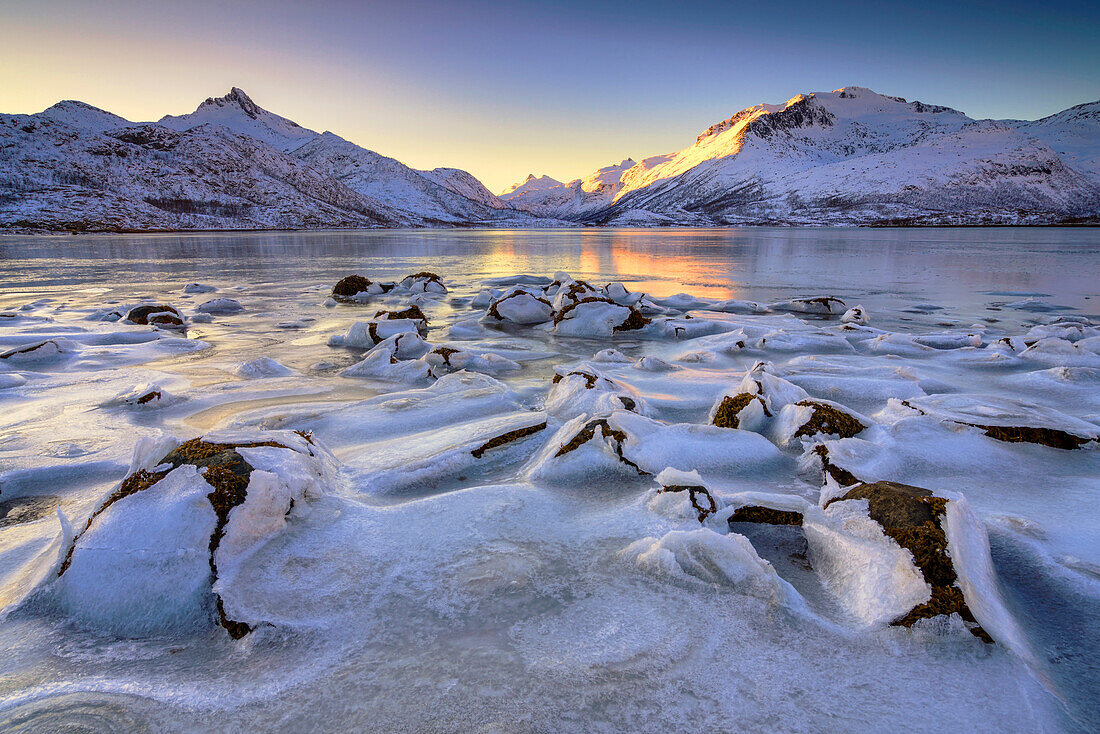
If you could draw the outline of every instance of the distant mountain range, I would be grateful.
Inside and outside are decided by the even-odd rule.
[[[781,105],[756,105],[710,127],[679,152],[611,165],[568,183],[533,175],[496,196],[470,174],[458,169],[417,170],[327,132],[319,134],[258,106],[240,88],[202,103],[193,113],[137,124],[78,101],[65,101],[34,115],[0,115],[0,231],[129,231],[205,229],[289,229],[343,227],[540,227],[576,224],[616,226],[778,224],[841,225],[924,224],[988,224],[1100,222],[1100,101],[1082,104],[1038,121],[975,120],[953,109],[881,95],[859,86],[798,96]]]

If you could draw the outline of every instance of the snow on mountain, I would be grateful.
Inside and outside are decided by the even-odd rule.
[[[1071,167],[1100,181],[1100,100],[1075,106],[1036,121],[1008,120],[1003,122],[1048,145]]]
[[[699,225],[749,223],[811,223],[830,224],[1052,221],[1100,214],[1100,191],[1094,181],[1070,168],[1049,147],[1002,123],[973,120],[957,110],[881,95],[863,87],[847,87],[833,92],[798,95],[781,105],[756,105],[712,126],[681,152],[649,159],[625,172],[612,206],[586,218],[602,224],[644,220],[638,210],[664,221]]]
[[[123,118],[83,102],[72,100],[64,100],[52,106],[34,117],[59,123],[78,130],[98,132],[125,126],[132,124]]]
[[[466,171],[444,168],[419,171],[329,133],[319,134],[259,107],[240,89],[206,101],[193,113],[138,125],[81,102],[65,101],[35,115],[0,115],[0,228],[80,230],[494,225],[523,227],[554,226],[564,221],[611,225],[834,224],[956,224],[1088,221],[1100,218],[1100,102],[1080,105],[1035,122],[975,120],[956,110],[882,95],[860,86],[798,96],[778,105],[755,105],[707,128],[685,150],[609,166],[568,183],[532,175],[496,197]]]
[[[234,87],[226,97],[207,99],[194,113],[137,125],[81,102],[64,101],[37,115],[0,115],[0,227],[89,230],[426,226],[505,221],[520,227],[529,224],[532,216],[508,209],[469,173],[450,168],[420,173],[392,159],[357,146],[331,133],[319,134],[259,107],[242,91]]]
[[[513,185],[510,193],[501,196],[510,206],[542,216],[549,216],[570,219],[603,209],[610,205],[621,187],[621,179],[624,173],[637,165],[629,158],[618,164],[603,167],[581,179],[576,179],[568,183],[558,183],[546,176],[536,179],[531,175],[524,184]]]
[[[525,181],[511,185],[502,192],[499,197],[501,200],[508,201],[513,198],[534,192],[555,188],[562,185],[563,183],[546,175],[537,178],[534,174],[530,174]]]
[[[89,129],[83,119],[78,127],[40,115],[0,115],[0,227],[59,230],[110,230],[401,226],[411,223],[391,213],[385,205],[355,191],[265,143],[221,127],[201,126],[181,133],[155,124],[133,125],[100,132]]]
[[[494,218],[497,214],[497,208],[473,200],[393,159],[358,146],[330,132],[326,132],[294,151],[292,155],[339,181],[353,190],[381,201],[402,212],[411,219],[418,217],[438,223],[460,223]]]
[[[460,169],[441,167],[428,171],[422,170],[417,172],[424,177],[445,188],[470,200],[495,209],[502,209],[506,207],[503,201],[482,184],[477,178],[465,171]]]
[[[206,99],[193,113],[178,116],[166,115],[157,122],[161,126],[182,132],[203,125],[224,127],[236,132],[262,141],[281,151],[289,152],[318,137],[318,133],[300,126],[296,123],[259,107],[243,90],[233,87],[229,93],[222,97]]]

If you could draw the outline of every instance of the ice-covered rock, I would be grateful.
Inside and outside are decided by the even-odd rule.
[[[631,307],[622,306],[602,297],[590,297],[569,304],[555,314],[553,331],[558,335],[581,337],[606,337],[618,332],[641,329],[651,322]]]
[[[229,315],[238,313],[244,310],[244,308],[239,301],[229,298],[216,298],[205,302],[195,307],[195,311],[199,313],[222,315]]]
[[[447,293],[447,289],[439,275],[428,271],[422,271],[405,277],[399,282],[399,286],[414,293],[426,293],[443,294]]]
[[[834,436],[845,438],[856,436],[873,425],[873,421],[831,401],[820,399],[806,399],[793,403],[789,403],[782,408],[772,423],[770,433],[779,446],[789,448],[798,445],[800,439],[811,439],[817,436]]]
[[[159,384],[145,383],[124,391],[107,401],[103,403],[104,407],[111,407],[122,406],[132,408],[148,408],[146,409],[165,407],[177,403],[181,398],[171,393]]]
[[[413,383],[423,383],[434,379],[435,375],[426,359],[401,360],[397,355],[398,348],[396,342],[399,335],[395,335],[371,348],[361,361],[342,370],[339,374],[346,377],[364,377],[396,382]],[[411,332],[409,336],[414,336],[416,332]]]
[[[234,369],[234,373],[243,378],[250,379],[293,376],[296,372],[270,357],[259,357],[240,364]]]
[[[843,314],[847,309],[845,302],[841,299],[830,296],[808,298],[794,298],[769,304],[769,308],[773,310],[807,314],[830,315]]]
[[[49,339],[41,340],[13,347],[0,353],[0,365],[32,365],[40,363],[54,362],[65,359],[75,354],[78,350],[77,344],[61,336]]]
[[[544,298],[528,291],[524,287],[520,286],[511,289],[491,302],[485,317],[486,321],[505,322],[520,324],[535,324],[544,323],[553,319],[554,311],[550,302]]]
[[[554,294],[552,302],[552,307],[555,313],[559,313],[571,305],[589,298],[603,298],[602,294],[598,289],[583,281],[566,280],[561,282]]]
[[[575,369],[557,372],[553,380],[553,385],[546,398],[544,411],[560,419],[568,419],[581,414],[600,415],[623,409],[646,414],[649,410],[638,392],[619,382],[599,375],[595,370],[582,366]]]
[[[131,309],[127,312],[125,320],[131,323],[141,325],[151,325],[169,328],[177,328],[185,326],[185,322],[179,311],[172,306],[165,304],[142,304]]]
[[[1075,449],[1100,440],[1100,433],[1096,425],[1073,417],[1051,408],[990,395],[958,394],[945,394],[920,397],[903,401],[891,401],[895,415],[904,415],[903,408],[938,420],[972,427],[999,441],[1036,443],[1060,449]]]
[[[235,638],[242,637],[265,620],[252,618],[234,604],[234,578],[238,563],[306,510],[308,501],[325,493],[333,461],[312,437],[284,432],[245,434],[215,433],[181,443],[169,440],[142,441],[135,450],[134,469],[93,511],[83,530],[63,539],[56,579],[47,591],[61,609],[81,624],[123,636],[191,632],[218,622]]]
[[[992,642],[988,632],[979,625],[986,620],[1006,638],[1006,644],[1017,644],[1014,625],[996,591],[988,558],[988,544],[961,496],[938,496],[929,490],[885,481],[859,485],[824,503],[827,521],[809,521],[804,525],[815,567],[844,606],[866,624],[888,623],[905,627],[934,616],[958,614],[976,636]],[[976,618],[968,602],[974,602],[983,619]],[[951,517],[955,521],[945,528],[945,518]]]
[[[862,325],[867,325],[870,320],[868,315],[862,305],[858,304],[848,310],[842,315],[841,320],[844,323],[848,323]]]
[[[185,294],[201,294],[215,292],[219,289],[211,285],[195,282],[186,285],[183,290]]]

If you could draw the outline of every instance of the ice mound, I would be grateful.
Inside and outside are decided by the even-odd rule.
[[[403,359],[399,356],[400,350],[399,340],[403,337],[409,337],[417,346],[426,345],[415,332],[398,333],[379,343],[368,352],[361,361],[341,371],[340,375],[347,377],[366,377],[395,382],[420,383],[432,380],[436,377],[428,361],[424,359]]]
[[[665,579],[730,587],[741,593],[762,598],[785,606],[802,606],[801,599],[792,586],[778,576],[770,563],[759,556],[747,538],[737,534],[721,534],[707,527],[691,530],[673,530],[661,537],[646,537],[634,542],[620,552],[620,556],[643,571]]]
[[[670,466],[690,466],[706,477],[720,477],[731,474],[744,477],[761,476],[782,466],[787,460],[770,441],[754,433],[688,423],[667,424],[623,409],[601,416],[580,415],[565,423],[528,465],[527,474],[533,478],[553,481],[564,478],[594,474],[616,474],[627,477],[655,474]]]
[[[413,319],[383,319],[369,322],[354,322],[343,335],[335,334],[330,337],[328,341],[329,346],[340,346],[352,348],[369,349],[394,336],[403,333],[420,334],[420,325],[418,321]]]
[[[0,352],[0,366],[13,365],[35,365],[41,363],[56,362],[67,358],[77,353],[77,346],[70,340],[62,337],[58,337],[24,344]]]
[[[1000,641],[1011,647],[1022,648],[1018,631],[997,590],[984,531],[961,496],[939,496],[926,489],[885,481],[861,484],[824,503],[826,521],[808,519],[804,526],[814,566],[848,611],[866,624],[888,623],[908,627],[922,619],[957,614],[979,638],[991,643],[989,629],[1000,635]]]
[[[83,625],[125,636],[193,632],[215,622],[239,639],[264,620],[239,618],[232,603],[233,577],[240,562],[307,509],[307,502],[324,494],[334,466],[326,451],[309,435],[285,432],[253,433],[214,433],[182,443],[143,439],[136,447],[132,471],[96,508],[78,533],[65,535],[55,580],[47,590],[61,609]]]
[[[248,379],[258,379],[274,377],[283,377],[295,375],[296,372],[270,357],[259,357],[238,365],[234,370],[235,375]]]
[[[590,366],[582,365],[569,371],[557,367],[552,387],[546,398],[544,409],[550,414],[564,420],[583,414],[602,414],[624,409],[644,414],[648,412],[647,405],[637,391],[615,380],[602,376]]]
[[[504,321],[522,325],[544,323],[551,320],[555,311],[550,302],[543,297],[530,292],[525,288],[521,286],[509,290],[503,295],[490,302],[485,320],[499,322]]]
[[[867,325],[870,321],[869,317],[862,305],[857,305],[848,310],[842,315],[841,320],[843,323],[863,325]]]
[[[515,371],[522,369],[520,364],[503,356],[490,352],[474,353],[464,350],[445,346],[441,346],[432,349],[424,355],[425,360],[432,366],[432,370],[437,374],[441,374],[447,371],[454,371],[465,370],[490,374]]]
[[[448,291],[440,276],[434,273],[426,271],[422,271],[404,277],[399,283],[400,287],[414,293],[444,294]]]
[[[847,309],[845,302],[841,299],[829,296],[824,297],[804,298],[796,298],[769,304],[771,310],[820,315],[836,315],[845,313]]]
[[[244,308],[239,301],[229,298],[216,298],[205,302],[195,307],[195,312],[216,315],[229,315],[238,313],[244,310]]]
[[[806,399],[793,403],[789,403],[782,408],[772,423],[770,434],[779,446],[789,448],[799,445],[801,439],[811,439],[817,436],[837,436],[841,438],[849,438],[857,435],[873,425],[873,421],[833,402],[820,399]]]
[[[994,396],[966,394],[947,394],[929,396],[893,403],[895,409],[903,406],[914,412],[942,421],[972,427],[999,441],[1036,443],[1060,449],[1073,449],[1080,448],[1100,440],[1096,425],[1074,418],[1052,408]]]
[[[640,329],[649,324],[650,320],[631,307],[620,305],[606,298],[592,296],[572,302],[555,312],[553,332],[562,336],[589,337],[608,337],[615,333]]]
[[[215,292],[219,289],[211,285],[195,282],[185,285],[183,291],[187,294],[202,294]]]
[[[164,407],[180,402],[181,398],[171,393],[158,384],[147,383],[136,386],[117,395],[104,403],[103,407],[123,407],[148,409]]]
[[[658,487],[652,494],[646,504],[652,510],[669,517],[694,518],[703,524],[708,517],[719,511],[719,505],[697,471],[685,471],[667,467],[655,476]]]

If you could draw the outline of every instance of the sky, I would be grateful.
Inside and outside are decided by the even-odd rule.
[[[318,131],[327,130],[417,168],[449,166],[467,169],[496,192],[534,172],[567,181],[628,157],[638,159],[686,148],[707,127],[752,104],[782,102],[797,94],[854,85],[897,96],[955,107],[974,117],[1034,119],[1100,97],[1100,3],[1056,0],[1045,3],[927,0],[918,3],[649,1],[486,2],[313,0],[309,2],[209,0],[0,0],[0,113],[36,113],[62,99],[78,99],[139,122],[192,111],[202,100],[240,86],[262,107]]]

